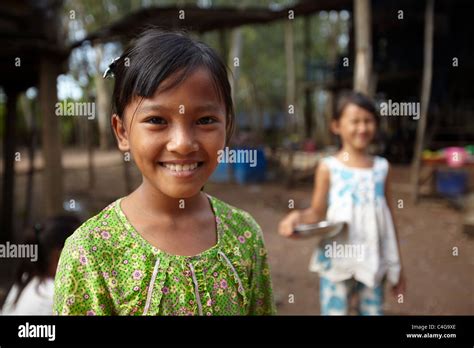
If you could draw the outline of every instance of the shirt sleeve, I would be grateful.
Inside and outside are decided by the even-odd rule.
[[[81,234],[79,230],[74,235],[68,238],[62,251],[59,262],[55,278],[53,310],[55,315],[113,315],[113,308],[111,298],[104,278],[90,248],[87,247],[87,243],[81,242]]]
[[[256,236],[252,258],[252,271],[250,281],[250,304],[249,315],[276,315],[276,310],[274,302],[270,269],[268,262],[267,253],[261,228],[252,217],[248,216],[248,220],[252,226],[252,229],[256,232]]]

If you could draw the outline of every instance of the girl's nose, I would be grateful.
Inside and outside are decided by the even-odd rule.
[[[366,133],[367,129],[367,128],[366,126],[362,126],[358,128],[357,131],[359,133]]]
[[[166,146],[167,150],[171,152],[175,152],[184,155],[197,151],[200,148],[194,138],[192,130],[185,129],[185,127],[176,127],[176,129],[170,134],[170,138]]]
[[[367,132],[368,128],[368,125],[364,123],[360,123],[357,128],[358,133],[363,133]]]

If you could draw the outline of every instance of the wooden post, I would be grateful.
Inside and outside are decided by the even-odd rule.
[[[110,119],[110,113],[111,97],[107,81],[102,77],[102,73],[100,69],[103,58],[103,44],[98,44],[94,46],[96,55],[96,61],[95,63],[97,72],[95,76],[96,94],[96,113],[99,129],[99,143],[100,149],[106,149],[110,147],[112,137]]]
[[[316,127],[319,131],[316,139],[319,143],[325,147],[331,144],[331,133],[329,130],[332,118],[334,115],[335,93],[334,89],[325,87],[329,84],[335,84],[335,75],[331,74],[329,78],[323,86],[323,90],[326,94],[326,102],[324,106],[324,110],[319,110],[320,117],[317,120]],[[341,31],[340,18],[339,16],[338,22],[334,29],[331,31],[327,41],[329,47],[328,58],[328,64],[331,69],[331,73],[335,70],[338,63],[338,41]],[[320,124],[325,126],[320,128]]]
[[[37,141],[37,129],[35,113],[33,110],[33,105],[34,101],[30,101],[24,93],[20,99],[26,123],[29,130],[28,152],[29,161],[27,175],[27,181],[25,193],[25,214],[22,227],[24,231],[32,223],[33,191],[34,175],[35,171],[34,164]]]
[[[291,105],[293,105],[294,114],[288,114],[287,122],[285,122],[288,130],[293,131],[293,126],[297,124],[295,119],[297,114],[295,109],[296,107],[295,103],[296,95],[296,78],[295,71],[294,48],[293,20],[287,19],[285,23],[285,46],[286,68],[286,99],[285,112],[288,113],[289,107]],[[290,122],[288,122],[288,118],[290,118]]]
[[[367,95],[370,95],[371,90],[370,89],[372,78],[372,33],[371,4],[370,0],[354,0],[354,17],[355,35],[356,57],[354,75],[354,90],[358,91]]]
[[[229,80],[230,80],[232,96],[235,105],[235,99],[237,84],[239,77],[240,63],[240,59],[242,47],[242,33],[240,28],[232,29],[231,36],[231,45],[229,53],[228,61],[228,65],[230,68],[232,75]],[[239,64],[237,67],[235,59],[237,58]]]
[[[234,111],[237,112],[236,105],[236,90],[238,83],[240,68],[240,59],[242,48],[242,33],[241,28],[236,28],[231,31],[231,36],[229,52],[228,61],[228,65],[231,71],[229,78],[230,83],[231,87],[231,92],[232,98],[234,105]],[[231,164],[228,167],[228,172],[231,183],[235,182],[234,168]],[[238,65],[235,64],[238,62]]]
[[[296,110],[296,81],[294,55],[294,43],[293,20],[287,19],[284,26],[285,34],[284,38],[285,40],[286,74],[286,100],[285,111],[287,114],[287,118],[285,123],[288,135],[290,135],[297,131],[298,125],[297,120],[298,114]],[[289,150],[289,164],[285,173],[286,177],[287,187],[292,186],[293,176],[292,160],[294,156],[293,153],[293,146],[290,146]],[[293,114],[289,114],[289,105],[293,105]]]
[[[55,61],[53,56],[43,55],[40,62],[39,102],[42,119],[42,151],[44,160],[43,181],[42,193],[44,198],[46,216],[51,216],[62,212],[63,188],[63,173],[61,159],[60,117],[55,114],[55,104],[57,101],[57,79],[59,63]]]
[[[327,99],[326,104],[324,110],[324,116],[326,128],[322,134],[322,144],[325,146],[331,145],[332,140],[331,137],[331,133],[328,128],[329,128],[330,124],[335,112],[334,108],[335,100],[335,92],[331,89],[327,89],[329,90],[326,90]]]
[[[218,32],[219,47],[219,51],[222,58],[225,59],[229,56],[229,50],[227,36],[227,31],[223,29],[220,29]]]
[[[85,119],[87,120],[83,120],[86,124],[85,128],[86,132],[85,133],[87,149],[87,158],[88,180],[88,184],[87,188],[90,195],[92,195],[95,187],[95,181],[94,162],[94,129],[93,125],[92,120]],[[88,99],[91,100],[93,99]]]
[[[412,163],[412,169],[413,201],[416,203],[419,197],[419,179],[421,167],[421,158],[424,145],[424,140],[426,128],[430,97],[432,77],[433,47],[434,27],[434,0],[427,0],[426,4],[425,15],[424,46],[423,78],[422,80],[420,117],[417,129],[414,155]]]
[[[304,129],[305,127],[304,134],[305,138],[310,138],[312,134],[313,128],[313,109],[312,92],[312,88],[307,83],[304,89],[305,102],[304,105]],[[311,16],[304,16],[304,30],[303,37],[304,45],[303,50],[305,68],[309,68],[310,59],[311,43]]]
[[[5,127],[4,146],[4,169],[2,195],[2,208],[1,225],[0,229],[1,233],[1,243],[12,239],[14,226],[13,224],[14,204],[14,186],[15,178],[14,174],[15,152],[16,126],[17,112],[16,107],[17,103],[18,91],[14,89],[6,89],[7,100],[6,107]]]

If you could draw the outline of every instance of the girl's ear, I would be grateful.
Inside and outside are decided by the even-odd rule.
[[[331,131],[336,135],[339,135],[340,131],[340,129],[339,120],[334,120],[334,118],[331,122],[330,127]]]
[[[113,114],[111,122],[112,122],[112,127],[114,131],[115,136],[117,140],[118,146],[121,151],[128,151],[130,150],[129,141],[129,136],[123,121],[117,114]]]

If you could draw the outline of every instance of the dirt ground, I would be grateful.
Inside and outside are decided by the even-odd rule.
[[[395,219],[401,241],[401,252],[407,280],[407,292],[403,302],[399,304],[386,287],[385,314],[402,315],[474,315],[474,239],[461,231],[461,213],[443,200],[425,199],[415,206],[411,202],[408,167],[394,167],[393,195],[396,200],[403,199],[404,207],[395,211]],[[263,229],[268,252],[278,313],[282,315],[319,315],[318,276],[308,271],[308,262],[316,242],[310,239],[300,241],[284,239],[277,234],[278,223],[287,211],[288,199],[294,199],[296,207],[306,207],[311,199],[312,185],[308,182],[289,190],[282,184],[272,182],[259,185],[245,185],[208,183],[205,189],[208,193],[251,213]],[[97,156],[96,182],[94,191],[87,190],[87,173],[82,155],[77,155],[73,152],[65,155],[66,198],[79,201],[85,211],[85,216],[93,215],[107,204],[126,193],[123,175],[123,168],[120,164],[120,154]],[[24,214],[24,196],[26,177],[20,168],[15,189],[17,215]],[[0,266],[0,284],[4,289],[12,275],[11,263],[3,260]],[[35,202],[41,202],[41,171],[35,177]],[[34,206],[33,216],[38,219],[42,214],[42,207],[39,203]],[[132,170],[134,184],[138,184],[140,177],[138,172]],[[453,255],[453,247],[458,248],[458,256]]]

